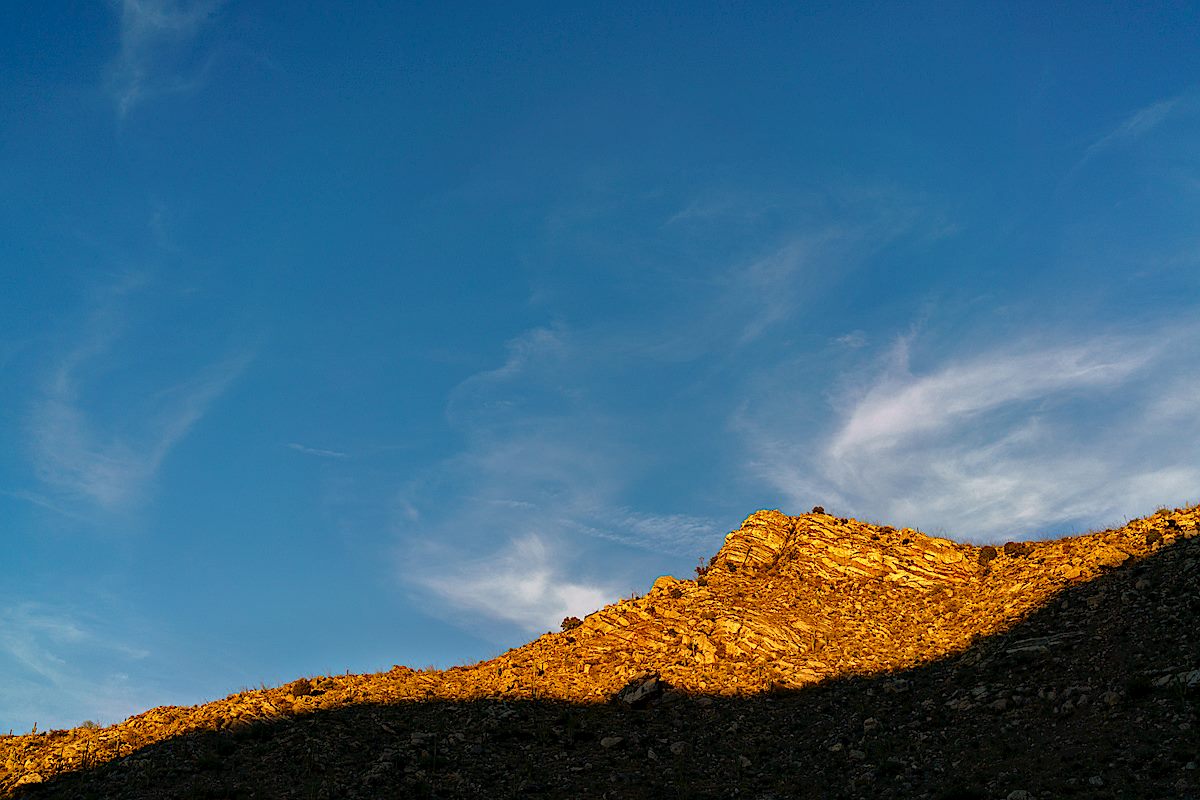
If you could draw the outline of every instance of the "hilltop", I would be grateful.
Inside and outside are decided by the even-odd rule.
[[[0,738],[0,794],[24,797],[730,797],[927,797],[931,798],[1194,797],[1200,794],[1200,507],[1164,510],[1116,529],[1050,541],[980,547],[815,512],[795,517],[763,510],[747,518],[694,580],[660,577],[646,595],[618,602],[487,662],[438,672],[396,668],[381,674],[303,678],[281,687],[241,693],[199,707],[159,707],[110,727]]]

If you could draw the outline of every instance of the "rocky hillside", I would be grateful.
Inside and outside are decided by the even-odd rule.
[[[745,520],[695,581],[660,577],[646,595],[617,603],[487,662],[438,673],[397,668],[382,674],[305,678],[275,689],[242,693],[202,706],[157,708],[110,727],[0,738],[0,795],[24,797],[695,797],[894,797],[899,798],[1200,797],[1200,507],[1162,511],[1121,528],[1065,539],[982,548],[815,512],[796,517],[763,510]]]

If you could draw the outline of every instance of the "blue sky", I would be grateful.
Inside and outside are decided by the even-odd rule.
[[[376,4],[311,9],[311,4],[130,1],[23,4],[0,27],[0,679],[0,729],[113,721],[157,703],[192,703],[306,674],[462,663],[489,657],[670,573],[684,575],[756,508],[829,511],[978,542],[1083,531],[1200,498],[1200,14],[1192,4],[875,4],[796,7]]]

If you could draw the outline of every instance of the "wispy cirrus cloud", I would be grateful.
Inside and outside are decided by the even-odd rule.
[[[745,408],[735,424],[744,433],[750,469],[798,506],[822,503],[852,513],[980,540],[1107,524],[1167,503],[1185,502],[1200,495],[1200,468],[1188,443],[1200,436],[1200,408],[1194,402],[1196,386],[1180,363],[1200,360],[1188,343],[1196,331],[1162,330],[1154,336],[1116,336],[1071,342],[996,346],[916,372],[909,368],[910,339],[900,339],[881,368],[863,384],[832,394],[836,422],[826,431],[800,432],[782,407]]]
[[[1118,385],[1149,360],[1151,351],[1092,344],[1016,352],[991,352],[947,365],[930,374],[914,376],[908,367],[909,339],[901,339],[892,350],[890,368],[857,399],[828,449],[837,460],[853,454],[903,447],[925,436],[936,436],[1003,407],[1043,399],[1062,393]]]
[[[28,729],[36,722],[42,729],[79,725],[84,716],[107,723],[120,720],[154,700],[149,687],[139,684],[129,675],[152,655],[145,647],[128,645],[87,615],[63,606],[22,600],[15,602],[0,601],[0,664],[6,677],[0,688],[0,717],[13,727]]]
[[[127,325],[125,299],[139,287],[137,282],[128,282],[108,291],[86,321],[74,345],[53,365],[30,409],[27,432],[35,475],[48,489],[72,499],[83,499],[103,509],[116,510],[138,501],[172,449],[190,432],[253,359],[250,352],[241,352],[198,367],[187,374],[160,372],[148,369],[144,375],[116,371],[123,330]]]
[[[211,21],[222,5],[221,0],[122,0],[118,6],[119,26],[119,52],[109,67],[108,86],[120,116],[124,117],[137,105],[150,97],[190,90],[199,84],[203,68],[185,67],[187,59],[182,56],[188,52],[194,39]]]
[[[349,457],[348,453],[327,449],[310,447],[296,442],[291,442],[286,445],[289,449],[302,454],[321,458],[334,459],[345,459]]]
[[[646,573],[674,569],[712,551],[735,520],[722,521],[637,499],[639,486],[655,481],[653,470],[691,471],[691,465],[674,462],[663,429],[714,441],[725,434],[704,408],[689,407],[698,393],[726,380],[737,386],[749,363],[779,349],[771,334],[794,330],[805,309],[846,274],[862,267],[879,249],[921,227],[921,205],[894,192],[843,189],[806,197],[791,204],[759,204],[742,214],[735,203],[695,207],[646,232],[648,253],[703,253],[701,260],[673,258],[632,275],[621,293],[632,298],[630,306],[598,320],[584,307],[579,315],[593,322],[573,325],[566,322],[531,328],[509,342],[500,364],[467,377],[449,395],[446,417],[466,441],[463,449],[406,490],[396,524],[402,532],[401,577],[409,586],[421,588],[435,614],[441,604],[474,610],[467,620],[493,619],[534,631],[562,618],[563,601],[543,578],[580,589],[571,596],[595,602],[640,587]],[[744,227],[745,241],[715,258],[699,247],[715,218]],[[552,247],[590,249],[572,234],[570,220],[583,215],[594,225],[595,208],[588,214],[563,214],[554,221]],[[661,372],[698,363],[697,385],[663,386]],[[554,285],[556,274],[545,275],[549,288],[535,293],[542,303],[569,288]],[[510,599],[492,578],[507,574],[506,584],[521,585],[520,599]],[[525,579],[516,573],[519,552],[536,566]],[[702,446],[707,453],[727,452],[729,446],[717,441]],[[477,599],[500,596],[516,613]],[[662,388],[653,398],[639,397],[648,385]],[[463,552],[474,554],[470,570],[461,565]],[[660,440],[669,452],[656,452],[650,439]]]
[[[1168,117],[1180,107],[1183,96],[1158,101],[1138,110],[1120,123],[1117,127],[1105,134],[1089,145],[1084,154],[1081,164],[1110,148],[1138,139],[1162,124]]]
[[[579,376],[589,373],[588,349],[563,326],[531,329],[509,343],[503,363],[465,379],[451,395],[446,415],[467,438],[467,447],[405,493],[397,523],[402,538],[400,576],[408,586],[432,595],[431,611],[471,625],[491,621],[482,634],[495,638],[494,622],[528,632],[553,628],[567,615],[585,615],[629,589],[620,582],[635,579],[635,565],[664,552],[693,554],[701,540],[719,538],[718,526],[699,517],[639,511],[628,507],[620,498],[635,477],[631,465],[638,462],[637,447],[619,433],[618,425],[593,404]],[[611,542],[624,546],[614,552]]]

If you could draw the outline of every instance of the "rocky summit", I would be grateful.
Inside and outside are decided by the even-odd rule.
[[[477,797],[740,798],[1200,798],[1200,507],[1167,509],[1116,529],[1056,540],[981,547],[825,514],[820,508],[799,517],[763,510],[750,516],[692,581],[661,576],[645,595],[620,601],[490,661],[438,672],[396,667],[384,674],[304,677],[282,687],[240,693],[199,707],[158,707],[113,726],[0,737],[0,795],[35,798],[473,798]]]

